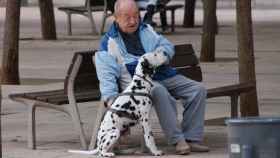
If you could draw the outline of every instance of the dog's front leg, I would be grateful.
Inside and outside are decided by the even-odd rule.
[[[152,154],[156,156],[160,156],[164,154],[163,153],[161,150],[158,150],[156,145],[155,142],[151,128],[147,117],[143,117],[143,119],[141,119],[140,123],[142,126],[144,134],[144,137],[146,145],[152,153]]]

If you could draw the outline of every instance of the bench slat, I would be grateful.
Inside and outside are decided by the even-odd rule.
[[[212,88],[207,90],[207,98],[210,98],[224,96],[231,96],[235,95],[237,96],[244,92],[252,91],[255,86],[255,84],[251,83],[239,83],[241,84],[236,84],[225,86],[220,87],[216,88]]]
[[[190,66],[188,67],[177,67],[176,69],[178,73],[182,74],[182,75],[187,77],[193,80],[200,82],[202,81],[202,75],[201,68],[198,66]]]
[[[80,13],[84,13],[88,11],[86,7],[84,6],[71,6],[67,7],[59,7],[58,9],[62,11],[68,11]],[[92,9],[90,10],[95,11],[102,11],[104,10],[104,6],[94,6],[90,8]]]

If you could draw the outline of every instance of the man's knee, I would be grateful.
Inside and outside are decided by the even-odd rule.
[[[197,93],[200,93],[198,94],[202,95],[202,97],[206,97],[207,93],[207,91],[205,87],[202,83],[198,82],[197,83],[196,89]]]
[[[156,97],[160,97],[161,95],[165,95],[169,93],[167,89],[162,85],[158,83],[155,83],[151,92],[153,98]]]

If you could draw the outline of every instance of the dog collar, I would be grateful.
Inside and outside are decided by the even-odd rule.
[[[146,81],[152,86],[153,86],[152,82],[148,80],[144,77],[137,74],[133,74],[136,75],[138,77],[139,77]]]

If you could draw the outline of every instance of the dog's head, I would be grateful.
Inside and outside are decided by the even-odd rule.
[[[147,76],[146,75],[150,76],[154,74],[156,68],[160,66],[165,63],[168,59],[167,55],[161,51],[157,51],[152,53],[147,53],[140,57],[138,64],[136,68],[136,74],[141,75]]]

